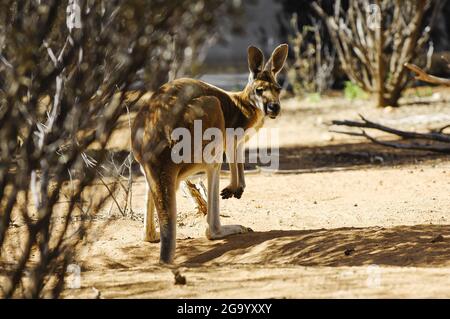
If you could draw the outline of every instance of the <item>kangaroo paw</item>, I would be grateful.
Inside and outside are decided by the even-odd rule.
[[[244,188],[240,186],[236,188],[234,188],[230,186],[228,186],[221,191],[221,195],[222,199],[228,199],[234,197],[238,199],[240,199],[241,198],[244,191]]]
[[[240,186],[241,187],[238,187],[234,193],[234,197],[238,199],[240,199],[244,191],[244,188]]]
[[[234,195],[234,189],[233,191],[232,187],[228,186],[229,187],[224,188],[221,192],[220,194],[223,200],[224,199],[228,199],[233,197]]]

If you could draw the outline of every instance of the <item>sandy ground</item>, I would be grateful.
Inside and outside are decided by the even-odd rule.
[[[358,112],[400,128],[422,130],[443,126],[450,112],[448,91],[430,97],[433,103],[406,105],[399,109],[378,110],[366,105],[365,101],[351,103],[339,98],[313,103],[286,101],[283,117],[267,124],[280,128],[280,173],[247,174],[247,186],[242,199],[221,200],[222,224],[241,224],[252,228],[255,232],[210,242],[204,237],[205,217],[198,214],[190,201],[180,191],[177,196],[178,215],[176,263],[187,285],[175,285],[173,271],[158,265],[159,245],[141,242],[143,224],[141,220],[144,209],[144,178],[137,174],[133,186],[133,210],[138,219],[121,218],[97,221],[88,241],[79,253],[78,262],[81,267],[81,289],[65,289],[64,298],[96,297],[95,289],[105,298],[357,298],[370,297],[381,298],[450,297],[450,160],[446,157],[420,152],[399,152],[372,145],[361,139],[333,134],[325,124],[331,120],[357,118]],[[111,147],[126,149],[126,124],[124,130],[116,134]],[[227,185],[228,177],[224,175],[221,180],[221,188]]]

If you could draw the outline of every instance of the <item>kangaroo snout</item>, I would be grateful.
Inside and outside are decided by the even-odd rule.
[[[279,103],[272,103],[272,102],[267,104],[267,115],[268,113],[269,117],[274,118],[278,116],[280,112],[281,108],[281,107]]]

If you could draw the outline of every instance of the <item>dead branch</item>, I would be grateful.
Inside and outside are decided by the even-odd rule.
[[[352,121],[346,120],[343,121],[337,120],[332,121],[332,125],[353,127],[374,129],[378,130],[398,136],[407,139],[425,139],[437,141],[439,142],[450,143],[450,136],[446,134],[442,133],[433,132],[429,133],[421,133],[405,131],[400,130],[385,126],[368,120],[361,115],[359,115],[363,122]]]
[[[183,182],[183,189],[187,195],[191,198],[192,202],[195,204],[197,209],[200,214],[205,215],[207,214],[207,199],[205,195],[204,186],[202,182],[194,183],[189,180],[187,180]]]
[[[419,150],[450,154],[450,135],[440,132],[421,133],[405,131],[400,130],[389,127],[367,120],[361,115],[362,122],[346,120],[341,121],[337,120],[332,121],[332,125],[361,128],[361,132],[352,132],[331,130],[331,132],[353,136],[360,136],[365,138],[376,144],[399,149],[408,149]],[[440,145],[420,143],[415,142],[411,143],[402,143],[387,141],[383,141],[367,134],[363,128],[373,129],[395,135],[404,139],[413,139],[437,142],[444,143],[444,145]]]
[[[450,79],[443,78],[428,74],[422,69],[416,65],[414,64],[408,63],[404,63],[405,67],[416,73],[416,75],[415,79],[418,80],[433,84],[450,86]]]
[[[447,125],[446,125],[436,131],[439,133],[443,133],[447,128],[450,128],[450,124],[449,124]]]
[[[375,138],[368,134],[362,129],[360,133],[356,132],[352,132],[342,131],[331,130],[331,132],[353,136],[359,136],[364,137],[376,144],[393,148],[400,149],[420,150],[424,151],[428,151],[446,154],[450,154],[450,146],[447,147],[443,146],[432,145],[419,143],[412,143],[408,144],[404,143],[400,143],[389,141],[384,141]]]

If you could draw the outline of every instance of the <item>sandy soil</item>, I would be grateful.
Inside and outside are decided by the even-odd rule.
[[[364,101],[350,103],[340,98],[309,103],[287,100],[283,118],[269,123],[270,127],[280,127],[280,173],[247,174],[247,187],[242,199],[221,200],[222,224],[242,224],[252,228],[254,232],[217,241],[208,241],[204,236],[205,218],[197,213],[192,203],[179,192],[176,264],[187,281],[186,285],[175,285],[172,270],[158,266],[159,244],[142,243],[142,216],[144,209],[144,179],[137,174],[133,187],[133,209],[136,219],[121,218],[97,221],[87,243],[79,253],[78,261],[81,266],[81,289],[65,289],[64,298],[96,297],[95,287],[104,298],[254,298],[261,297],[291,298],[434,297],[450,297],[450,160],[446,157],[420,152],[399,152],[372,145],[363,140],[330,133],[325,123],[333,119],[356,118],[359,113],[401,128],[423,130],[442,126],[450,114],[448,91],[438,92],[433,103],[406,105],[399,109],[381,110],[373,109]],[[112,149],[126,149],[126,124],[113,139]],[[223,175],[220,186],[226,186],[229,178]],[[289,172],[294,169],[299,171],[294,174]]]

